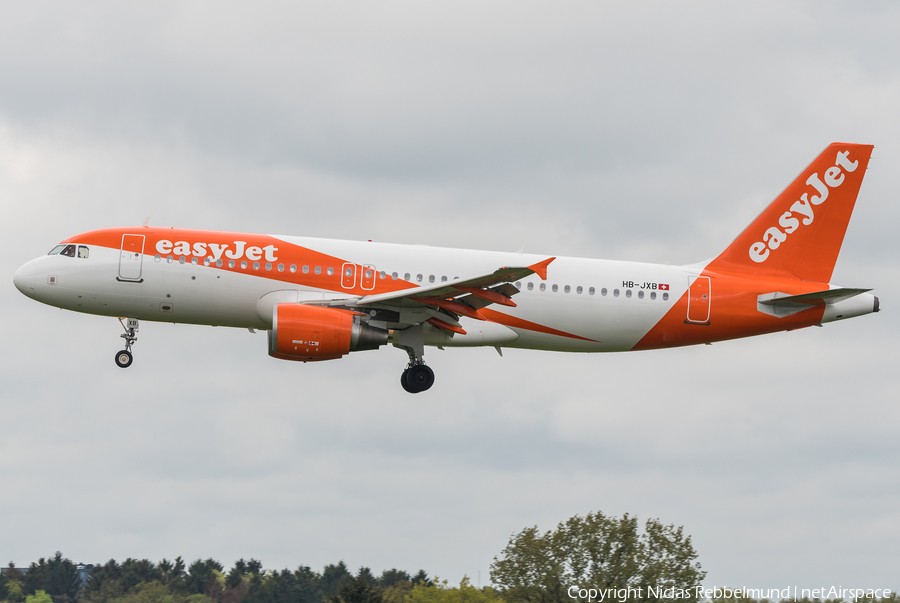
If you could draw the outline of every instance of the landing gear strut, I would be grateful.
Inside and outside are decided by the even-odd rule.
[[[434,383],[434,373],[431,368],[425,365],[423,357],[424,353],[423,332],[421,324],[398,332],[393,345],[407,352],[409,359],[409,363],[401,375],[401,384],[404,390],[410,393],[418,393],[428,390]]]
[[[128,368],[133,362],[133,355],[131,351],[133,345],[137,339],[136,334],[139,329],[139,321],[135,318],[127,318],[125,323],[122,318],[118,318],[125,332],[119,336],[125,339],[125,349],[116,353],[115,358],[116,365],[122,368]]]

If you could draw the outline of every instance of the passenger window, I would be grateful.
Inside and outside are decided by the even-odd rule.
[[[192,265],[197,265],[198,263],[198,258],[196,257],[192,257],[191,261]]]
[[[576,290],[577,295],[578,294],[582,294],[583,293],[583,289],[582,286],[578,286]]]
[[[650,299],[653,300],[657,299],[656,298],[656,293],[655,291],[651,291],[650,295]]]
[[[78,246],[78,258],[83,259],[87,259],[89,256],[89,248],[85,246]]]
[[[546,283],[541,283],[539,289],[540,287],[540,291],[545,291],[546,289]]]
[[[293,264],[291,264],[289,269],[291,273],[296,273],[297,269],[297,266]]]
[[[626,298],[631,298],[632,296],[632,291],[629,289],[625,291]]]
[[[307,274],[309,271],[309,266],[305,265],[302,268],[302,272],[303,274]]]
[[[416,278],[417,282],[422,282],[423,278],[423,275],[421,274],[417,274]]]
[[[260,264],[258,261],[254,261],[253,264],[253,269],[255,270],[259,270]]]
[[[435,281],[435,276],[433,275],[429,275],[429,281],[430,283],[434,283]]]
[[[154,257],[154,261],[157,263],[161,262],[161,256],[160,254],[156,254]]]
[[[66,247],[63,245],[57,245],[47,254],[50,255],[56,255],[61,253],[61,251]]]
[[[216,259],[216,266],[218,267],[222,267],[223,265],[223,261],[222,259],[218,259],[217,261]]]
[[[572,288],[568,285],[567,284],[564,288],[564,292],[566,293],[570,293],[571,289]]]
[[[641,291],[638,291],[638,297],[639,299],[643,299],[644,295],[644,291],[643,290],[639,290]]]
[[[595,289],[594,287],[590,287],[589,290],[589,294],[591,295],[595,295]],[[605,295],[605,291],[604,289],[604,293]]]
[[[209,257],[205,257],[203,261],[204,266],[209,266],[210,264],[210,259]]]
[[[334,270],[333,267],[328,267],[326,271],[329,276],[333,275],[334,274]]]
[[[554,292],[558,292],[558,286],[559,285],[555,284],[553,285],[552,286],[552,291]]]
[[[663,296],[663,300],[666,301],[669,299],[669,295],[668,292],[664,292],[662,298]]]
[[[441,278],[441,282],[446,282],[448,281],[448,277],[446,276],[442,276]]]
[[[183,256],[179,256],[179,264],[185,264],[185,257]]]
[[[266,272],[267,271],[271,271],[272,267],[272,263],[268,262],[265,265]]]
[[[277,270],[280,272],[283,272],[284,270],[284,265],[283,263],[279,263],[277,266]]]
[[[614,289],[613,292],[614,297],[618,297],[620,292],[619,291],[618,289]]]
[[[534,283],[533,282],[529,282],[528,284],[527,282],[527,288],[530,292],[531,289],[532,291],[534,287]]]
[[[76,247],[75,245],[67,245],[60,253],[60,255],[71,257],[75,257]]]
[[[167,262],[171,264],[172,262],[173,264],[174,259],[172,255],[168,255],[170,256],[167,256]]]
[[[399,275],[398,274],[397,272],[392,272],[391,276],[392,280],[397,280]]]
[[[607,290],[606,288],[602,288],[601,290],[601,294],[602,296],[606,296],[608,291]]]
[[[247,267],[247,262],[246,260],[242,260],[240,265],[241,269],[246,269]]]
[[[321,275],[321,268],[320,266],[316,266],[314,270],[314,273],[317,275]]]
[[[386,272],[384,271],[380,271],[379,276],[380,280],[384,280],[386,277]]]
[[[229,268],[234,268],[235,266],[235,260],[229,260],[228,265]]]

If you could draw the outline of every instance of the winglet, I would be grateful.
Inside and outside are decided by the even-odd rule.
[[[547,273],[549,264],[557,258],[555,256],[549,258],[545,260],[532,265],[527,267],[531,270],[541,278],[541,280],[547,280]]]

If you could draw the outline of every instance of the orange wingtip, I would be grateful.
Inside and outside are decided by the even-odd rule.
[[[547,273],[549,264],[557,258],[555,256],[547,259],[538,263],[537,263],[527,267],[538,275],[542,280],[547,280]]]
[[[467,332],[459,326],[453,325],[435,318],[429,318],[427,322],[438,328],[455,333],[466,336]]]

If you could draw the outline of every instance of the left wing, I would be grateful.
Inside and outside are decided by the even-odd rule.
[[[536,274],[544,281],[547,277],[547,267],[557,258],[551,257],[543,261],[526,267],[502,267],[494,271],[457,280],[399,291],[365,296],[354,301],[356,306],[376,306],[399,310],[405,308],[429,308],[427,322],[446,331],[453,333],[465,334],[458,321],[460,315],[479,320],[487,320],[478,310],[493,303],[515,307],[511,297],[520,291],[511,282]]]

